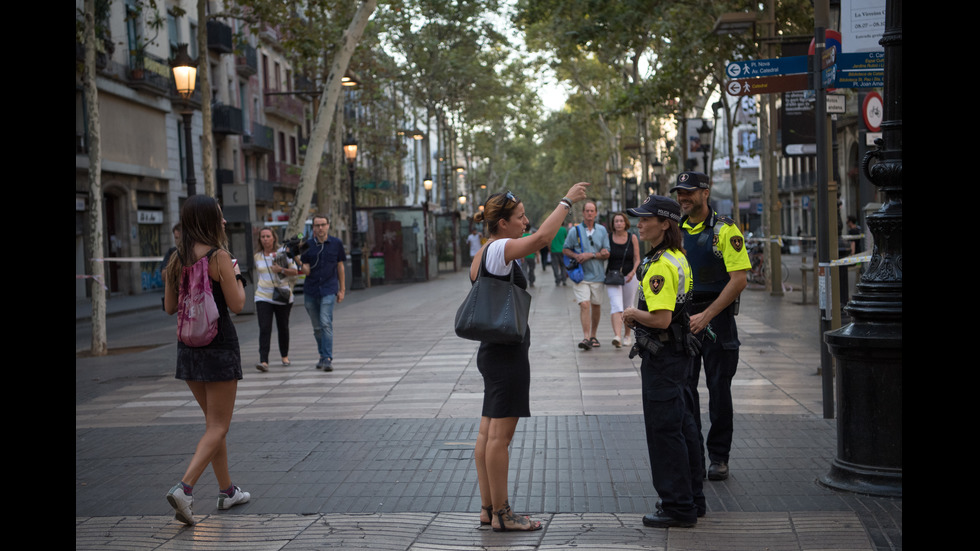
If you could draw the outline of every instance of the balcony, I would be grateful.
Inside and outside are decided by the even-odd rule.
[[[267,113],[290,121],[299,124],[303,121],[304,113],[304,102],[291,95],[281,95],[275,94],[273,90],[266,90],[267,94],[264,95],[264,105]]]
[[[171,69],[165,61],[144,52],[131,51],[129,69],[126,75],[128,85],[135,89],[163,96],[169,96],[172,88],[172,80]]]
[[[297,166],[279,162],[269,161],[269,179],[277,186],[284,187],[292,189],[296,189],[299,183],[301,174],[301,168]]]
[[[239,75],[246,77],[251,76],[257,73],[258,65],[257,49],[246,43],[241,43],[238,49],[239,53],[235,55],[236,70]]]
[[[256,201],[265,201],[270,203],[274,201],[274,191],[275,183],[269,180],[259,179],[255,179],[253,183],[254,185],[254,196]]]
[[[243,134],[243,149],[247,149],[259,151],[270,152],[274,150],[273,128],[257,123],[252,123],[251,128],[251,132]]]
[[[242,113],[240,109],[231,106],[218,104],[214,106],[212,118],[212,130],[214,134],[233,135],[243,135],[243,128]]]
[[[234,171],[230,169],[217,169],[216,172],[216,180],[215,178],[216,185],[231,185],[235,183],[234,175]]]
[[[220,53],[231,53],[234,51],[232,39],[233,34],[231,27],[218,21],[207,21],[207,37],[208,49]]]

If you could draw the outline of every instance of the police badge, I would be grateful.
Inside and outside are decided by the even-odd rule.
[[[651,277],[649,285],[652,292],[656,295],[663,289],[665,281],[664,277],[660,275],[655,275]]]
[[[743,237],[738,235],[730,237],[730,243],[733,248],[735,252],[741,252],[744,244]]]

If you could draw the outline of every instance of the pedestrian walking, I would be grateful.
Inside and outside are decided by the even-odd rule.
[[[344,262],[346,258],[343,244],[338,238],[329,235],[330,222],[328,217],[322,214],[313,216],[313,237],[308,242],[308,247],[300,256],[297,261],[306,277],[304,284],[304,305],[310,317],[319,355],[319,359],[316,368],[328,372],[333,371],[333,312],[335,304],[342,302],[345,295],[345,283]]]
[[[691,331],[700,337],[702,343],[700,354],[696,359],[690,383],[694,398],[699,401],[697,390],[702,361],[709,395],[709,418],[711,423],[705,444],[710,465],[707,470],[708,480],[726,480],[729,475],[729,461],[733,430],[733,409],[731,382],[736,372],[740,347],[735,319],[738,309],[738,297],[747,285],[747,272],[751,266],[742,233],[731,218],[720,215],[709,206],[711,185],[708,176],[698,172],[684,172],[677,176],[676,185],[669,191],[676,192],[684,215],[681,225],[684,235],[684,247],[694,273],[694,291],[691,314]],[[700,414],[695,419],[701,436]]]
[[[239,313],[245,303],[244,282],[237,263],[228,251],[222,211],[215,198],[204,195],[193,195],[186,200],[181,210],[181,233],[176,252],[168,263],[165,284],[165,309],[168,314],[174,314],[188,289],[182,288],[184,269],[207,257],[207,274],[211,281],[213,299],[218,311],[217,332],[210,343],[203,346],[189,346],[178,340],[175,378],[185,381],[205,415],[206,429],[182,478],[167,494],[167,500],[175,511],[175,518],[187,525],[195,524],[193,513],[193,489],[207,465],[211,465],[219,486],[217,509],[226,509],[249,501],[251,495],[233,484],[229,473],[226,440],[235,404],[238,380],[243,379],[238,338],[228,310]]]
[[[254,298],[259,329],[259,362],[255,365],[258,370],[264,372],[268,371],[273,317],[275,321],[282,366],[292,365],[288,356],[289,346],[289,319],[293,301],[291,286],[286,278],[298,275],[299,270],[294,260],[289,258],[280,248],[276,232],[271,228],[264,228],[259,231],[258,242],[258,252],[254,256],[254,264],[258,279]]]
[[[475,453],[475,460],[481,499],[480,525],[491,525],[494,531],[537,530],[542,528],[541,522],[511,512],[508,496],[509,447],[520,417],[530,417],[529,400],[530,370],[529,358],[530,330],[528,326],[521,344],[502,344],[481,342],[477,358],[477,366],[484,380],[484,399]],[[469,267],[471,283],[482,275],[509,281],[513,270],[513,283],[526,290],[528,281],[517,261],[531,254],[550,242],[574,203],[585,198],[587,183],[582,182],[571,187],[536,233],[521,237],[529,225],[523,203],[510,192],[494,194],[487,199],[483,212],[475,214],[475,220],[486,222],[489,240]]]
[[[638,286],[636,272],[640,264],[639,241],[636,235],[629,233],[630,223],[625,213],[619,212],[614,214],[612,219],[613,233],[610,239],[610,247],[609,260],[607,264],[605,285],[610,304],[611,322],[614,332],[613,345],[617,348],[631,346],[631,328],[623,324],[622,311],[634,303]]]
[[[568,277],[564,264],[562,260],[563,254],[564,243],[568,233],[568,228],[571,224],[561,226],[549,245],[549,249],[552,257],[551,264],[555,280],[555,286],[565,285]]]
[[[594,201],[587,201],[583,206],[583,222],[570,230],[564,244],[563,254],[578,261],[584,272],[584,279],[573,287],[576,301],[580,307],[580,316],[584,338],[577,346],[587,351],[600,346],[597,336],[597,331],[601,316],[601,306],[604,293],[605,260],[609,258],[609,237],[605,226],[596,224],[597,207]]]
[[[641,381],[645,429],[654,487],[660,499],[656,511],[643,517],[643,525],[654,527],[692,527],[706,510],[701,473],[703,463],[694,415],[691,392],[687,384],[692,366],[692,352],[698,344],[691,334],[688,310],[693,283],[691,267],[684,255],[682,233],[678,226],[680,207],[675,200],[652,194],[638,207],[627,212],[640,218],[637,225],[640,236],[652,246],[640,269],[642,281],[637,306],[628,308],[623,313],[625,322],[636,326],[636,343],[633,348],[641,357]]]

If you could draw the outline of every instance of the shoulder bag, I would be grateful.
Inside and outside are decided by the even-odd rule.
[[[563,259],[569,278],[575,283],[581,282],[584,278],[584,270],[577,260],[563,255]],[[581,245],[581,240],[580,229],[577,224],[575,227],[577,234],[579,246],[572,250],[577,252]]]
[[[283,286],[283,280],[278,274],[271,271],[271,266],[265,256],[264,252],[260,252],[264,260],[268,270],[273,278],[274,286],[272,292],[272,301],[289,304],[291,296],[291,291],[288,285]]]
[[[485,342],[505,344],[519,344],[523,342],[526,333],[531,296],[527,291],[514,284],[514,271],[516,267],[512,266],[509,280],[496,279],[486,271],[485,264],[488,246],[484,250],[478,276],[465,299],[458,309],[455,320],[455,331],[458,336],[465,339]]]

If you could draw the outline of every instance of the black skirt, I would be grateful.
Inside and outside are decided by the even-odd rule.
[[[530,417],[529,402],[530,370],[529,361],[530,329],[528,326],[523,343],[514,345],[481,342],[477,358],[477,366],[484,379],[484,397],[482,416],[493,418],[516,417]]]
[[[213,295],[219,312],[218,332],[211,343],[202,347],[189,347],[178,341],[178,346],[175,379],[208,382],[239,380],[243,378],[238,337],[219,283],[212,279]]]

